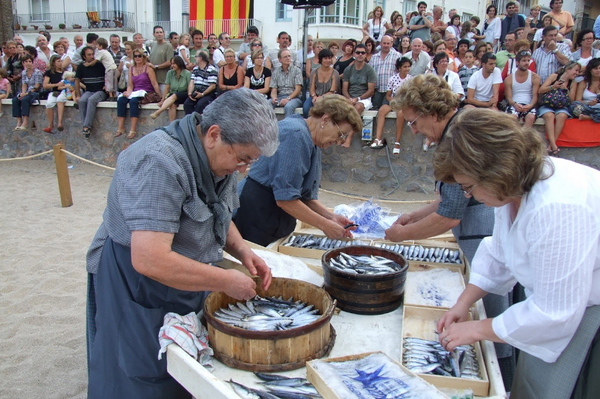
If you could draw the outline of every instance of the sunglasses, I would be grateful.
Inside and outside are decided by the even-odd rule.
[[[208,47],[209,50],[214,50],[217,48],[215,47]]]
[[[138,54],[134,54],[133,57],[136,58],[143,58],[143,55]]]
[[[252,46],[261,46],[263,45],[259,43],[256,43],[252,44]]]
[[[355,54],[360,55],[364,55],[367,53],[364,51],[356,51]]]

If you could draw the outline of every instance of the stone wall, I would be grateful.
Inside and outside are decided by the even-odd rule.
[[[103,102],[98,106],[91,137],[87,141],[81,133],[82,121],[72,102],[67,102],[64,121],[65,131],[49,134],[42,131],[47,125],[46,110],[43,105],[33,107],[30,120],[37,127],[28,131],[13,131],[16,123],[11,114],[11,100],[2,100],[4,116],[0,117],[0,158],[18,157],[36,154],[52,148],[54,144],[63,143],[66,150],[85,158],[109,166],[114,166],[119,152],[125,149],[133,142],[159,127],[169,124],[167,111],[154,121],[149,115],[157,109],[155,104],[143,105],[137,128],[138,134],[134,140],[129,140],[124,136],[113,138],[117,126],[116,103]],[[386,119],[384,134],[389,147],[377,150],[372,149],[362,142],[359,135],[355,135],[350,148],[333,147],[323,151],[323,181],[344,185],[350,185],[358,182],[374,186],[374,192],[391,190],[400,184],[399,191],[432,194],[434,187],[432,160],[435,147],[427,152],[422,151],[423,135],[414,135],[406,125],[401,140],[401,152],[399,156],[392,155],[392,151],[395,133],[395,113],[390,113]],[[562,148],[559,156],[600,169],[600,146],[591,148]],[[539,119],[535,126],[543,135],[543,123]],[[184,113],[180,106],[177,117],[182,117]],[[126,131],[129,131],[129,121],[126,120]],[[376,116],[376,112],[369,112],[370,116]],[[278,117],[283,118],[282,114],[278,112]],[[53,156],[49,153],[48,160]]]

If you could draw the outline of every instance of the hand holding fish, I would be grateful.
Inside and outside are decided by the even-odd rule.
[[[226,281],[223,287],[222,291],[229,296],[239,300],[247,300],[256,296],[256,284],[254,280],[238,270],[233,269],[225,270],[226,276]]]
[[[271,269],[267,265],[264,260],[257,255],[251,250],[245,252],[241,259],[242,264],[247,268],[251,275],[255,276],[259,276],[262,280],[262,288],[266,290],[268,289],[271,283],[272,278]]]
[[[439,339],[440,343],[448,352],[459,346],[472,344],[478,341],[485,340],[496,342],[503,342],[494,332],[492,326],[492,319],[486,319],[482,320],[474,321],[457,322],[452,324],[439,334]]]
[[[337,239],[344,237],[352,238],[351,230],[356,230],[356,225],[345,230],[345,226],[354,223],[346,217],[338,214],[332,213],[330,218],[327,223],[323,226],[322,230],[328,238]]]
[[[398,218],[393,224],[394,225],[398,224],[399,225],[406,225],[411,223],[414,222],[412,219],[411,213],[402,213]]]

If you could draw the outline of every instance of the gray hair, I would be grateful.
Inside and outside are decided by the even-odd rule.
[[[222,132],[222,140],[227,144],[253,144],[257,146],[263,156],[272,156],[278,148],[278,124],[273,108],[264,96],[256,91],[245,88],[238,88],[224,93],[203,110],[201,125],[202,134],[206,133],[211,126],[215,125],[219,126]]]

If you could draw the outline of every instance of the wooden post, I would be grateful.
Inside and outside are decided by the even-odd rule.
[[[53,146],[55,163],[57,175],[62,207],[68,207],[73,205],[71,190],[68,171],[67,166],[66,154],[60,150],[64,149],[64,144],[57,144]]]

